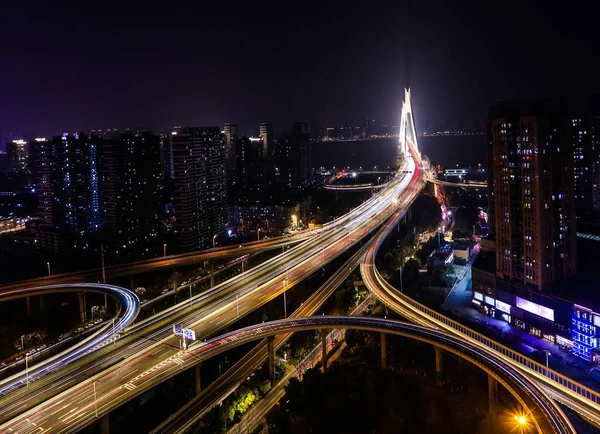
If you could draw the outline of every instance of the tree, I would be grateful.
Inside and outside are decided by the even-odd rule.
[[[452,237],[455,241],[457,239],[464,238],[465,237],[465,233],[464,233],[458,229],[454,229],[452,233]]]
[[[408,284],[414,282],[418,279],[420,265],[418,261],[412,258],[405,263],[403,270],[403,282]]]

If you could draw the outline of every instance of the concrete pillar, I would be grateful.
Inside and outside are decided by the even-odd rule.
[[[442,372],[443,366],[442,351],[439,347],[434,347],[435,352],[435,356],[436,378],[436,382],[438,386],[442,386]]]
[[[498,400],[497,402],[498,397],[497,388],[498,383],[492,376],[488,374],[488,385],[489,407],[489,413],[493,415],[497,409]]]
[[[201,364],[199,363],[194,366],[194,371],[195,389],[195,393],[196,395],[200,394],[201,390],[201,379],[200,372]]]
[[[175,269],[173,269],[172,276],[172,285],[174,294],[177,295],[177,287],[176,274]]]
[[[268,366],[269,370],[269,377],[271,381],[272,385],[274,383],[275,379],[275,370],[274,347],[274,337],[267,337]]]
[[[130,290],[133,291],[135,290],[134,283],[134,279],[133,275],[131,275],[129,276]]]
[[[78,293],[78,298],[80,314],[80,319],[81,323],[85,323],[86,319],[85,293]]]
[[[44,311],[44,296],[42,295],[40,295],[40,312],[43,313]]]
[[[109,434],[110,432],[110,424],[109,413],[108,413],[101,417],[98,423],[99,423],[99,433],[102,434]]]
[[[380,333],[381,341],[381,365],[382,369],[387,369],[387,347],[386,334],[383,332]]]
[[[104,294],[104,309],[107,313],[108,309],[108,303],[107,294]]]
[[[214,269],[214,261],[210,261],[210,288],[212,288],[215,286]]]
[[[325,373],[327,369],[327,352],[328,354],[327,347],[327,340],[326,338],[327,334],[327,330],[323,329],[322,331],[321,329],[322,351],[322,360],[323,372]]]
[[[30,296],[27,296],[26,299],[26,312],[27,316],[31,316],[31,303]]]

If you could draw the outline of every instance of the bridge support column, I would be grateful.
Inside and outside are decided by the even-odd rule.
[[[130,290],[133,291],[135,290],[134,283],[134,279],[133,275],[131,275],[129,276]]]
[[[271,385],[273,385],[275,380],[275,369],[274,346],[274,337],[272,336],[267,338],[268,365],[269,373],[269,377],[271,381]]]
[[[86,319],[86,304],[85,293],[78,293],[78,300],[79,304],[80,316],[81,323],[85,323]]]
[[[441,386],[442,384],[442,374],[443,364],[442,351],[439,347],[434,347],[435,355],[436,380],[436,385]]]
[[[108,301],[107,294],[104,294],[104,309],[106,313],[108,310]]]
[[[323,372],[325,373],[327,369],[327,353],[328,355],[327,346],[327,338],[326,340],[327,334],[327,330],[323,329],[321,331],[321,337],[322,343],[321,341],[322,349],[322,360]]]
[[[381,341],[381,368],[385,370],[386,368],[387,370],[387,345],[386,334],[383,332],[380,333]]]
[[[42,295],[40,295],[40,312],[43,313],[44,311],[44,296]]]
[[[214,266],[214,261],[211,260],[210,263],[210,288],[213,288],[215,285]]]
[[[497,389],[498,384],[496,380],[492,376],[488,374],[488,384],[489,406],[489,413],[493,415],[496,411],[498,402],[497,401],[498,393]]]
[[[201,377],[200,372],[201,364],[199,363],[194,366],[194,374],[195,390],[195,394],[197,395],[201,393]]]
[[[110,432],[110,424],[109,413],[101,417],[98,423],[99,423],[99,433],[102,434],[109,434]]]
[[[27,316],[31,316],[31,301],[30,296],[27,296],[26,299],[26,312]]]

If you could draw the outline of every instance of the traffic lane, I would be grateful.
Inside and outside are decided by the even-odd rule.
[[[375,210],[377,210],[377,207],[375,207]],[[380,205],[379,208],[381,208]],[[368,220],[367,221],[368,223]],[[367,224],[367,226],[368,226],[368,225]]]
[[[105,386],[101,383],[97,383],[97,395],[104,393]],[[126,377],[134,374],[137,370],[127,371],[121,370],[121,374]],[[170,342],[170,346],[175,346],[178,340],[174,339]],[[318,260],[313,256],[309,259],[314,262],[318,262]],[[118,393],[113,390],[108,396],[112,396]],[[113,386],[109,384],[105,389],[109,389]],[[341,249],[333,249],[334,253],[339,251]],[[295,272],[296,271],[292,270],[292,276],[295,276]],[[43,423],[48,422],[48,418],[42,421]],[[63,415],[59,413],[56,413],[59,417]],[[254,303],[251,299],[249,303]],[[79,414],[84,415],[83,411]],[[65,418],[66,422],[67,421],[71,420]]]

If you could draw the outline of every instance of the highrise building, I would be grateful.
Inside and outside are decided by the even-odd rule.
[[[38,205],[39,214],[45,220],[40,229],[40,249],[62,250],[57,241],[57,233],[77,233],[81,234],[98,229],[103,225],[103,216],[100,180],[100,170],[101,160],[98,137],[81,134],[75,134],[34,142],[34,155],[36,167]]]
[[[16,172],[27,172],[29,169],[30,151],[30,145],[27,141],[19,139],[6,143],[6,148],[9,164],[9,169]]]
[[[299,163],[299,182],[300,186],[305,187],[310,183],[312,176],[312,153],[310,137],[310,129],[308,121],[295,121],[292,126],[292,135],[291,137],[295,148],[296,148],[295,152],[299,157],[297,164]]]
[[[241,137],[236,141],[235,152],[235,164],[236,170],[232,175],[233,193],[232,202],[238,204],[243,204],[262,201],[265,197],[267,185],[266,181],[269,167],[268,161],[263,151],[263,138]]]
[[[552,100],[540,103],[501,103],[491,109],[488,130],[488,143],[491,147],[492,157],[490,170],[493,174],[492,192],[494,203],[496,250],[496,275],[499,280],[525,286],[535,290],[542,290],[550,283],[573,276],[576,272],[576,222],[573,165],[573,148],[571,119],[566,115],[566,103],[562,100]]]
[[[574,184],[574,189],[577,219],[586,219],[591,215],[593,208],[593,183],[594,163],[598,158],[594,158],[596,153],[595,144],[592,140],[591,127],[591,119],[588,115],[584,117],[572,117],[572,124],[573,160]]]
[[[225,137],[226,159],[227,185],[228,196],[230,200],[234,200],[236,193],[236,183],[238,179],[238,165],[237,167],[238,160],[237,156],[240,145],[240,141],[239,128],[237,124],[226,123],[224,127],[223,132]]]
[[[273,153],[274,137],[273,128],[271,124],[267,123],[261,123],[259,127],[259,137],[262,143],[262,156],[265,160],[271,158]]]
[[[165,144],[161,138],[149,132],[122,134],[119,138],[102,141],[103,164],[102,181],[105,215],[105,228],[107,244],[114,250],[120,250],[123,246],[127,248],[141,244],[146,245],[158,236],[162,216],[163,188],[161,171],[161,146]]]
[[[213,236],[226,229],[228,215],[227,208],[226,153],[226,140],[225,136],[218,127],[199,127],[197,128],[186,128],[171,137],[171,144],[173,156],[174,176],[174,202],[176,218],[175,229],[179,240],[180,248],[184,250],[192,250],[205,248],[211,246]]]

